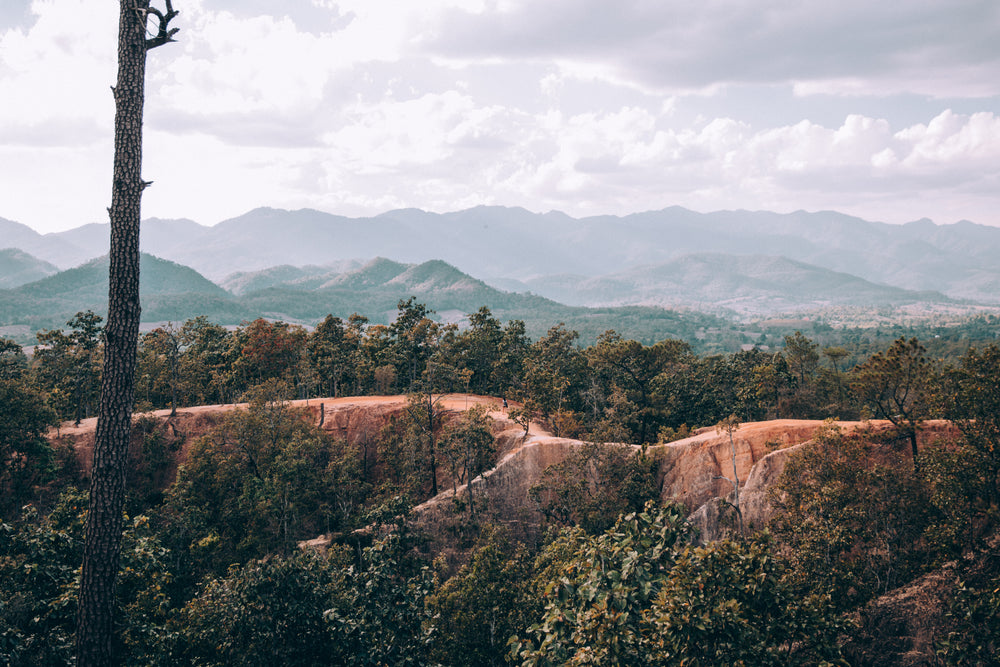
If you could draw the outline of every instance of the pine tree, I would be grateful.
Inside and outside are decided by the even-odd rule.
[[[122,509],[125,497],[125,474],[135,388],[136,351],[140,318],[139,291],[139,233],[142,191],[151,184],[141,179],[142,130],[146,52],[171,41],[177,30],[168,26],[177,13],[167,0],[165,12],[149,7],[149,0],[121,0],[118,49],[118,79],[113,91],[115,102],[115,150],[112,194],[108,316],[105,331],[105,352],[81,579],[76,641],[78,666],[113,664],[113,628],[115,590],[122,536]],[[148,38],[146,25],[154,18],[158,33]]]

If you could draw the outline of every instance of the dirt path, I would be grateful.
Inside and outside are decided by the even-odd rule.
[[[289,405],[299,408],[306,408],[318,411],[321,405],[326,414],[347,411],[357,408],[367,408],[378,407],[382,408],[403,407],[407,401],[407,395],[391,395],[389,396],[359,396],[332,398],[316,398],[289,401]],[[509,422],[508,411],[521,405],[511,401],[507,410],[503,408],[502,399],[468,394],[446,394],[437,404],[450,411],[462,412],[476,405],[483,405],[488,409],[487,414],[497,422]],[[78,427],[71,421],[62,422],[57,429],[52,429],[49,434],[78,438],[93,434],[96,428],[97,418],[83,419]],[[178,415],[194,415],[208,413],[222,413],[237,409],[247,409],[248,403],[234,403],[196,406],[177,408]],[[549,432],[533,421],[529,426],[528,439],[552,436]],[[146,413],[165,420],[170,416],[170,409],[162,409]]]

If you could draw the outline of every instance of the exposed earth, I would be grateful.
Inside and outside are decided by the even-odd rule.
[[[764,527],[771,513],[767,491],[779,477],[791,452],[810,441],[824,422],[811,420],[774,420],[740,425],[731,436],[706,427],[681,440],[648,447],[647,453],[659,460],[660,497],[685,504],[703,542],[724,537],[732,531],[732,521],[721,516],[727,511],[719,499],[732,499],[733,446],[744,520],[749,527]],[[541,514],[529,493],[547,467],[560,462],[583,441],[555,436],[545,425],[532,421],[527,430],[511,419],[500,398],[451,393],[436,400],[446,420],[475,405],[484,405],[492,419],[498,454],[496,466],[471,482],[475,495],[485,499],[494,519],[515,527],[514,534],[541,524]],[[874,602],[861,613],[877,615],[888,636],[877,638],[877,643],[889,642],[899,660],[879,664],[931,664],[920,661],[933,658],[932,628],[933,618],[940,618],[947,593],[954,584],[955,572],[947,567]],[[406,409],[406,395],[311,399],[291,402],[291,406],[306,410],[323,429],[359,448],[374,447],[382,427]],[[166,425],[177,443],[175,460],[161,484],[169,486],[194,441],[218,424],[225,414],[247,404],[231,404],[180,408],[172,418],[168,409],[145,414]],[[84,474],[89,474],[96,422],[92,417],[75,426],[68,422],[51,432],[51,438],[73,446]],[[454,515],[452,482],[443,471],[437,483],[444,491],[414,508],[418,522],[430,525]],[[919,437],[924,443],[954,432],[952,424],[942,421],[926,421]],[[330,543],[330,536],[320,536],[306,544],[319,549]],[[863,422],[836,422],[845,430],[858,428]],[[865,422],[876,429],[891,427],[888,422]],[[464,485],[457,488],[460,497],[467,491]],[[907,452],[909,444],[899,444]]]

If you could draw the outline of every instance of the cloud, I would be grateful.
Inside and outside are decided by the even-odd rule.
[[[557,60],[590,65],[621,82],[641,84],[652,89],[684,92],[739,82],[796,84],[800,93],[886,94],[890,92],[911,92],[935,96],[962,95],[996,95],[1000,90],[1000,52],[995,43],[1000,24],[1000,5],[979,0],[957,0],[953,2],[875,3],[860,0],[785,2],[781,0],[712,0],[704,2],[635,0],[608,3],[603,0],[552,0],[542,3],[519,0],[488,13],[452,12],[425,46],[428,51],[459,60],[482,58]]]
[[[869,205],[888,221],[901,222],[934,212],[956,218],[995,220],[989,191],[982,184],[1000,179],[1000,118],[990,112],[966,116],[947,111],[925,123],[895,130],[887,120],[850,114],[839,126],[828,127],[807,121],[759,130],[730,118],[703,119],[694,125],[674,126],[669,107],[659,113],[628,106],[611,112],[565,115],[555,111],[533,116],[494,107],[477,107],[472,99],[455,92],[392,105],[358,108],[354,124],[326,137],[328,155],[314,165],[324,183],[335,185],[347,200],[351,191],[379,192],[382,202],[452,211],[454,201],[523,205],[536,210],[560,209],[576,215],[630,212],[679,204],[706,211],[723,208],[838,209],[863,213]]]
[[[214,222],[257,205],[320,208],[346,214],[370,214],[407,205],[443,211],[479,204],[505,204],[577,214],[626,213],[678,204],[705,211],[722,208],[833,209],[899,222],[923,216],[1000,223],[997,204],[1000,79],[1000,4],[978,0],[889,3],[762,0],[623,0],[614,4],[601,0],[429,0],[411,4],[390,0],[177,0],[179,42],[151,52],[147,70],[145,176],[158,184],[143,197],[146,214]],[[1,216],[65,226],[105,218],[114,108],[108,89],[115,77],[116,5],[78,0],[33,0],[28,21],[0,18],[0,142]],[[73,201],[53,201],[53,189]]]
[[[117,12],[106,3],[93,3],[80,0],[61,0],[57,3],[38,0],[31,7],[38,17],[30,28],[15,28],[0,34],[0,126],[19,126],[28,130],[69,119],[71,123],[90,123],[108,128],[111,124],[107,114],[114,109],[109,87],[114,80]]]

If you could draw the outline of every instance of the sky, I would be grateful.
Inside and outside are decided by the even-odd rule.
[[[557,209],[574,216],[634,213],[677,205],[704,212],[719,210],[834,211],[897,224],[927,217],[945,225],[964,219],[1000,227],[1000,1],[983,0],[473,0],[175,0],[177,41],[151,51],[147,62],[143,178],[155,182],[143,196],[143,217],[188,218],[208,226],[261,206],[364,216],[409,206],[442,213],[482,205],[520,206],[539,213]],[[0,216],[48,233],[106,220],[110,202],[118,3],[110,0],[1,0],[0,5]]]

